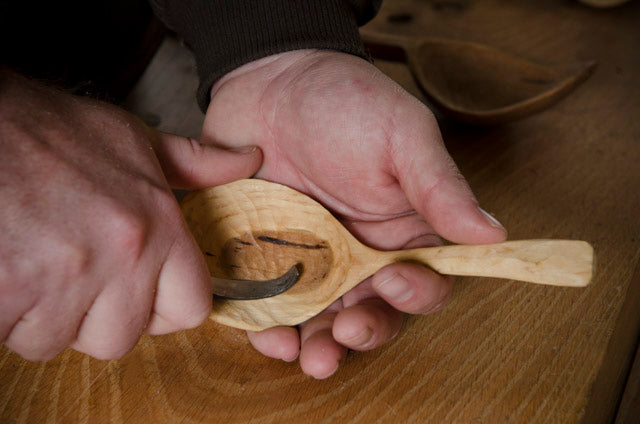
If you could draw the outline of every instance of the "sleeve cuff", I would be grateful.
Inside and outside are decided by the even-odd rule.
[[[286,51],[311,48],[336,50],[369,59],[362,44],[358,31],[358,19],[348,2],[341,0],[193,0],[178,2],[166,2],[164,13],[168,25],[182,36],[195,55],[200,82],[197,95],[198,103],[203,112],[208,107],[210,89],[217,80],[230,71],[257,59]]]

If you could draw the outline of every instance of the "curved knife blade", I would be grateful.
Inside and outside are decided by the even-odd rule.
[[[281,276],[271,280],[258,281],[250,280],[236,280],[211,277],[214,295],[222,298],[236,300],[252,300],[266,298],[274,296],[283,293],[291,287],[298,281],[300,273],[296,264]]]

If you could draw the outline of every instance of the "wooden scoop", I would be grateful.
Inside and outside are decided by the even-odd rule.
[[[374,57],[407,62],[412,73],[427,97],[442,111],[457,120],[473,124],[498,124],[522,118],[545,109],[565,96],[590,75],[595,68],[595,61],[555,66],[538,64],[506,54],[490,47],[476,43],[456,40],[435,38],[424,38],[417,40],[390,35],[383,35],[362,29],[361,36]]]
[[[361,244],[321,205],[303,194],[282,185],[251,179],[191,193],[182,203],[182,211],[193,234],[203,252],[212,277],[261,280],[277,277],[296,264],[301,264],[300,280],[287,291],[274,297],[255,300],[215,300],[211,319],[226,325],[249,330],[260,330],[276,326],[296,325],[317,314],[360,282],[387,264],[400,261],[418,261],[443,274],[497,277],[552,285],[582,287],[591,280],[593,251],[588,243],[581,241],[549,240],[514,241],[482,246],[457,245],[384,252],[374,250]]]

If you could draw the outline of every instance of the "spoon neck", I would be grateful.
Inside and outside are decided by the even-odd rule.
[[[378,253],[377,263],[380,264],[386,265],[399,262],[412,262],[424,264],[429,264],[436,248],[415,248],[413,249],[391,251],[383,251]]]
[[[419,263],[424,265],[428,265],[433,252],[430,248],[417,248],[415,249],[390,251],[368,250],[362,256],[358,258],[357,262],[361,264],[366,270],[371,270],[371,274],[383,267],[392,264],[400,262],[408,262]]]

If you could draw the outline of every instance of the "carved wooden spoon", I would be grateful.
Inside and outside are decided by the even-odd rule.
[[[472,124],[497,124],[519,119],[545,109],[565,96],[591,74],[595,68],[595,61],[555,66],[539,64],[509,55],[485,45],[464,41],[436,38],[424,38],[417,40],[391,35],[384,35],[362,29],[361,36],[374,57],[407,62],[412,73],[427,97],[441,110],[455,119]]]
[[[458,245],[385,252],[373,250],[361,244],[320,204],[303,194],[282,185],[251,179],[191,193],[182,203],[182,211],[193,234],[203,252],[212,277],[261,280],[277,277],[293,265],[302,263],[301,278],[291,289],[277,296],[256,300],[215,300],[211,319],[226,325],[251,330],[260,330],[276,326],[296,325],[317,314],[360,282],[387,264],[399,261],[418,261],[443,274],[483,276],[513,279],[544,284],[580,287],[587,285],[591,278],[593,250],[589,244],[582,241],[548,240],[515,241],[483,246]]]

